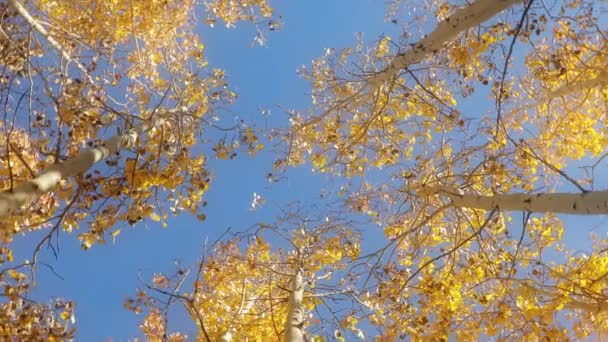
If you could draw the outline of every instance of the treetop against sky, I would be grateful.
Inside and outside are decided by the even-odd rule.
[[[163,1],[159,0],[101,1],[8,0],[0,3],[0,276],[0,336],[26,340],[88,340],[137,338],[154,341],[283,341],[420,340],[576,340],[602,338],[608,333],[608,240],[604,216],[608,211],[608,184],[602,176],[606,171],[608,71],[606,3],[587,0],[554,1],[484,0],[471,1],[353,0],[290,2],[258,0]]]

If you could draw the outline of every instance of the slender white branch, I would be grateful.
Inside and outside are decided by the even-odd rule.
[[[479,0],[458,10],[436,26],[436,28],[428,35],[416,43],[409,49],[403,53],[396,56],[385,70],[372,79],[370,83],[375,84],[379,84],[392,78],[401,70],[413,64],[418,63],[427,56],[439,51],[448,43],[452,41],[461,33],[480,24],[493,17],[497,14],[523,0]]]
[[[527,194],[522,193],[504,194],[496,194],[492,196],[486,196],[468,193],[464,193],[458,189],[438,188],[425,189],[433,193],[438,193],[448,196],[456,207],[462,207],[489,210],[523,211],[580,215],[595,215],[608,214],[608,191],[592,191],[580,193],[549,193]]]
[[[596,78],[583,80],[575,83],[566,85],[560,88],[553,92],[547,94],[543,100],[545,102],[554,99],[558,97],[566,96],[578,91],[583,90],[595,88],[597,85],[606,86],[608,83],[608,71],[601,70],[599,74]]]
[[[295,274],[292,279],[292,290],[289,299],[288,315],[286,321],[284,342],[305,342],[303,329],[304,317],[304,309],[303,305],[304,289],[302,269],[300,268]]]
[[[102,142],[98,147],[87,149],[67,161],[53,164],[36,177],[26,182],[19,185],[11,190],[6,190],[0,193],[0,217],[11,214],[16,210],[43,194],[50,191],[58,185],[61,180],[83,173],[93,166],[96,163],[125,148],[129,148],[135,145],[138,134],[138,130],[132,130],[125,134],[115,136]]]
[[[127,133],[118,134],[100,143],[97,147],[86,149],[75,156],[65,161],[54,164],[43,171],[36,177],[15,187],[11,190],[0,191],[0,217],[9,215],[23,206],[29,203],[41,195],[52,190],[58,185],[61,180],[86,172],[89,169],[96,163],[118,152],[123,149],[128,149],[134,147],[138,138],[153,128],[172,120],[172,117],[179,116],[181,112],[188,112],[188,107],[179,107],[172,109],[166,110],[156,113],[155,117],[150,119],[131,129]]]
[[[47,40],[52,47],[66,60],[75,64],[79,70],[83,73],[87,80],[90,84],[94,84],[94,82],[87,70],[81,63],[71,57],[67,51],[57,40],[52,37],[49,33],[40,23],[37,19],[32,16],[24,5],[18,0],[9,0],[10,5],[14,7],[19,14],[26,20],[31,27]]]
[[[608,71],[601,70],[596,78],[590,79],[586,79],[578,82],[574,82],[566,85],[552,92],[548,92],[540,99],[529,105],[527,105],[518,109],[519,111],[531,109],[548,102],[552,100],[560,97],[564,97],[578,92],[592,89],[598,86],[604,87],[608,85]]]
[[[233,338],[236,331],[234,322],[238,316],[247,314],[253,306],[258,299],[258,298],[253,299],[248,301],[246,299],[246,291],[247,279],[244,279],[241,290],[241,303],[239,308],[236,313],[235,313],[228,329],[222,334],[220,338],[221,342],[230,342]],[[245,305],[246,300],[248,303]]]

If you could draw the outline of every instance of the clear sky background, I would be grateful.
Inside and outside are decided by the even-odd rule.
[[[201,258],[204,240],[215,241],[229,226],[235,231],[244,230],[259,221],[272,221],[278,214],[280,207],[297,200],[307,204],[316,202],[326,181],[323,175],[311,173],[308,166],[290,170],[285,180],[273,185],[264,176],[273,169],[274,155],[266,150],[254,158],[244,154],[231,161],[210,159],[208,166],[214,175],[211,187],[205,197],[208,203],[205,212],[208,220],[201,222],[187,215],[169,219],[167,230],[155,222],[139,223],[134,228],[124,227],[115,244],[96,245],[85,253],[75,235],[60,234],[60,256],[56,261],[50,251],[44,251],[43,261],[51,264],[62,279],[42,267],[37,274],[38,287],[31,293],[33,298],[43,302],[52,297],[61,297],[74,300],[76,304],[77,341],[124,341],[141,335],[138,327],[144,317],[123,309],[124,298],[135,294],[136,287],[141,287],[136,274],[141,271],[144,279],[149,280],[154,272],[172,273],[175,269],[175,259],[185,266],[194,266]],[[234,29],[199,27],[201,37],[206,46],[205,52],[211,66],[225,69],[230,86],[239,94],[239,102],[221,113],[226,119],[239,118],[262,125],[266,120],[270,127],[285,126],[287,115],[282,108],[304,109],[310,106],[307,83],[297,77],[296,70],[324,53],[325,48],[339,48],[353,46],[357,32],[365,32],[364,41],[373,42],[386,33],[393,34],[398,27],[384,21],[385,5],[384,0],[301,0],[297,1],[273,1],[272,5],[283,18],[281,31],[268,35],[268,47],[250,46],[256,31],[250,25],[241,23]],[[574,218],[567,218],[565,238],[571,246],[581,245],[586,239],[591,221]],[[31,257],[31,253],[43,234],[32,233],[25,237],[17,239],[13,246],[16,260]],[[178,312],[169,319],[171,328],[187,333],[192,337],[196,335],[195,327],[183,313]],[[253,192],[263,195],[267,201],[264,207],[256,211],[250,211]],[[492,100],[482,99],[469,108],[483,114],[494,105]],[[261,110],[270,110],[270,116],[262,117]],[[198,13],[199,19],[206,16],[202,13]],[[604,222],[601,218],[594,222]]]
[[[42,266],[37,274],[37,286],[31,293],[32,298],[43,302],[53,297],[72,299],[76,304],[77,341],[125,341],[141,335],[138,327],[144,317],[123,309],[124,298],[134,295],[137,287],[141,287],[136,274],[141,271],[144,279],[149,280],[154,272],[175,272],[175,260],[186,266],[195,266],[202,254],[204,240],[215,241],[229,226],[235,231],[245,230],[256,222],[273,220],[278,214],[278,208],[296,200],[311,204],[317,201],[325,181],[323,175],[311,173],[307,166],[289,171],[286,179],[273,186],[264,177],[272,170],[273,156],[268,150],[253,158],[245,154],[229,161],[210,159],[208,166],[213,172],[213,181],[207,194],[206,221],[200,222],[191,216],[185,215],[168,220],[169,227],[165,230],[156,222],[139,223],[134,228],[124,227],[115,244],[97,245],[83,252],[75,235],[60,234],[60,254],[56,261],[51,252],[43,248],[43,261],[48,262],[63,279],[59,278]],[[354,45],[356,33],[364,32],[365,41],[374,42],[383,34],[396,29],[393,24],[384,22],[384,2],[380,0],[308,0],[304,1],[271,1],[284,23],[280,31],[268,35],[268,47],[250,46],[256,31],[251,25],[242,22],[234,30],[218,26],[214,28],[199,26],[201,37],[206,47],[205,52],[211,66],[225,69],[231,88],[239,93],[239,102],[221,112],[227,118],[238,117],[260,125],[267,119],[269,126],[285,126],[287,115],[278,105],[288,108],[303,109],[311,105],[307,82],[297,77],[296,70],[324,53],[325,48],[333,47],[337,49]],[[13,245],[16,260],[31,258],[31,253],[43,234],[32,233],[17,239]],[[195,327],[184,314],[178,312],[170,318],[171,328],[196,336]],[[253,192],[261,194],[266,200],[265,206],[256,211],[250,211]],[[261,115],[261,109],[269,109],[271,114],[266,118]],[[205,18],[204,13],[198,13],[199,18]]]

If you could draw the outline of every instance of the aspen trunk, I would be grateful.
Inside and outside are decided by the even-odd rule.
[[[428,35],[416,43],[409,49],[403,53],[396,56],[390,64],[387,69],[370,81],[371,83],[387,81],[394,76],[401,70],[413,64],[418,63],[424,58],[429,55],[437,52],[443,48],[445,44],[451,42],[461,33],[482,23],[522,0],[479,0],[471,4],[458,10],[443,21]]]
[[[58,185],[61,180],[73,176],[83,173],[93,166],[96,163],[119,151],[124,148],[128,148],[133,147],[138,136],[137,131],[133,130],[125,134],[115,136],[103,142],[97,147],[85,150],[69,160],[51,165],[39,175],[31,180],[21,184],[10,190],[6,190],[0,193],[0,217],[9,215],[22,206],[27,204],[43,194],[50,191]]]
[[[443,189],[437,189],[432,192],[440,193],[448,196],[452,201],[455,206],[488,210],[525,211],[547,213],[555,213],[579,215],[593,215],[608,214],[608,191],[592,191],[581,193],[549,193],[527,194],[520,193],[508,194],[497,194],[493,196],[487,196],[463,193],[457,190]]]
[[[64,162],[53,164],[32,180],[18,185],[11,190],[0,191],[0,217],[9,215],[22,206],[27,204],[46,192],[51,191],[63,179],[83,173],[96,163],[119,151],[124,148],[129,148],[134,145],[139,132],[135,129],[125,134],[115,136],[103,142],[97,147],[85,150],[73,158]],[[51,46],[65,59],[74,63],[84,74],[89,82],[93,82],[83,65],[71,58],[65,48],[50,35],[48,31],[32,16],[24,5],[18,0],[9,0],[9,4],[24,18],[33,29],[46,39]]]
[[[286,321],[284,342],[305,342],[303,329],[304,315],[303,301],[304,293],[304,288],[302,271],[300,268],[294,276],[292,280],[292,291],[289,298],[288,316]]]

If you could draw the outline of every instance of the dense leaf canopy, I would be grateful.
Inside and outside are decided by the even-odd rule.
[[[75,232],[84,249],[119,238],[122,227],[156,221],[166,227],[169,216],[186,214],[204,221],[205,194],[213,180],[209,158],[232,159],[243,152],[253,155],[269,146],[275,146],[272,180],[303,166],[328,176],[340,200],[330,205],[284,204],[276,219],[228,234],[203,249],[200,263],[142,279],[142,287],[123,306],[144,315],[140,330],[150,341],[211,341],[398,340],[569,340],[601,337],[608,333],[608,239],[595,234],[582,254],[564,239],[565,226],[562,214],[608,214],[608,183],[601,176],[606,170],[608,74],[606,3],[589,0],[552,1],[519,0],[434,1],[387,0],[386,16],[400,31],[373,41],[360,40],[345,48],[330,48],[298,72],[310,85],[311,101],[306,110],[287,110],[288,126],[259,128],[242,121],[225,127],[221,112],[237,98],[224,71],[209,64],[197,25],[253,25],[258,33],[253,40],[262,46],[282,22],[267,0],[123,0],[101,1],[10,0],[0,3],[0,97],[3,115],[0,128],[0,281],[4,288],[0,314],[0,336],[28,340],[71,340],[76,332],[74,303],[65,299],[40,304],[27,298],[32,286],[45,286],[36,282],[40,250],[60,233]],[[42,230],[44,236],[27,260],[13,260],[13,237]],[[172,331],[170,308],[180,306],[198,329],[195,335]],[[254,194],[254,208],[263,201]],[[380,243],[365,243],[371,236]]]

